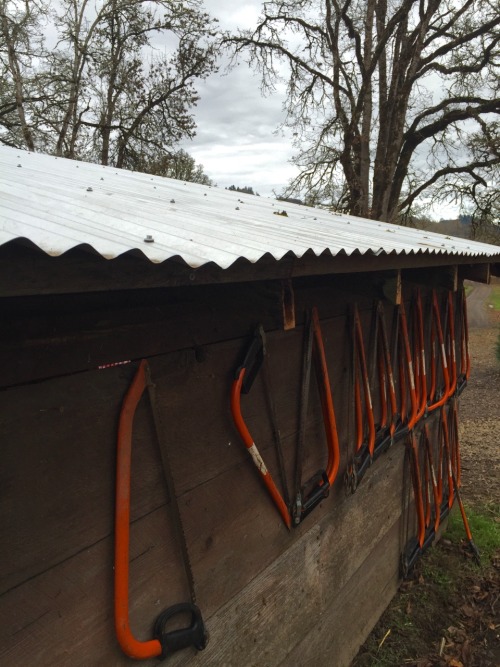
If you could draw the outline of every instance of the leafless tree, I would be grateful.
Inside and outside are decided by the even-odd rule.
[[[59,129],[55,153],[73,158],[79,149],[78,142],[82,141],[101,163],[123,166],[140,150],[159,150],[194,134],[194,122],[190,111],[198,98],[193,82],[207,76],[215,68],[215,52],[210,40],[214,33],[214,21],[200,9],[197,0],[114,0],[92,3],[87,0],[63,0],[63,12],[56,19],[60,36],[60,47],[53,56],[52,68],[54,85],[64,89],[58,114],[50,120]],[[87,142],[90,135],[92,147]]]
[[[7,0],[0,0],[0,126],[3,130],[4,142],[17,147],[24,145],[31,150],[35,150],[35,141],[30,120],[30,111],[35,104],[42,100],[35,92],[32,85],[33,63],[43,52],[43,36],[40,29],[48,7],[44,2],[35,0],[14,3]]]
[[[310,202],[321,202],[354,214],[393,222],[424,197],[437,196],[448,179],[474,178],[498,159],[492,155],[480,158],[466,147],[469,132],[483,132],[500,112],[499,77],[500,8],[496,0],[393,0],[272,0],[265,2],[257,28],[224,37],[224,43],[232,49],[235,59],[244,53],[261,70],[263,89],[268,92],[281,80],[287,83],[286,126],[293,129],[298,152],[294,160],[301,172],[290,185],[286,194],[300,193]]]
[[[202,10],[200,0],[61,0],[51,5],[35,1],[0,0],[0,66],[9,76],[8,81],[0,80],[0,141],[71,158],[83,159],[135,169],[137,164],[151,164],[165,154],[173,154],[180,139],[194,136],[195,125],[191,110],[199,98],[194,84],[214,70],[216,56],[214,44],[216,22]],[[48,24],[57,38],[51,49],[39,48],[35,59],[34,45],[44,47],[35,35],[42,35]]]

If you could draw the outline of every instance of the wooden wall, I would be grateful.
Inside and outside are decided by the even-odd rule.
[[[0,665],[125,665],[133,663],[121,654],[113,630],[113,529],[116,432],[120,406],[141,357],[148,357],[167,433],[169,454],[194,571],[198,600],[210,633],[210,644],[203,653],[187,650],[169,658],[169,665],[262,666],[327,664],[346,667],[398,587],[404,517],[402,512],[404,447],[398,444],[371,468],[354,496],[344,492],[343,477],[352,447],[353,422],[346,310],[354,298],[359,305],[367,339],[373,298],[384,297],[388,313],[392,312],[393,275],[300,279],[293,284],[297,327],[283,332],[283,284],[278,282],[103,294],[2,299],[3,322],[0,357],[4,371],[0,382],[2,462],[0,469]],[[229,407],[229,393],[234,369],[257,322],[266,329],[273,392],[291,482],[297,433],[304,309],[315,305],[319,308],[341,441],[341,463],[336,485],[328,498],[299,527],[288,532],[266,494],[233,425]],[[136,415],[133,447],[130,609],[132,629],[139,639],[150,639],[152,623],[162,609],[187,598],[187,586],[171,520],[148,398],[143,396]],[[261,376],[241,404],[251,432],[272,472],[277,476],[269,411]],[[319,398],[313,391],[307,429],[305,478],[325,463],[325,446]],[[126,360],[132,363],[100,369],[99,365]]]

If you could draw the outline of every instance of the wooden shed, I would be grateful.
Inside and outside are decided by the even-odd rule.
[[[405,569],[432,542],[461,481],[457,429],[458,401],[469,371],[463,278],[484,281],[500,273],[500,248],[247,195],[1,147],[0,152],[1,464],[0,469],[0,665],[126,665],[135,662],[124,653],[145,655],[141,664],[156,664],[159,647],[169,665],[237,666],[348,665],[397,589]],[[204,621],[201,627],[191,605],[155,631],[155,619],[178,602],[192,605],[194,595]],[[205,641],[203,626],[210,636],[206,647],[172,649]]]

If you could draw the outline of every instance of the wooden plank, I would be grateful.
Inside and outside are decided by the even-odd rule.
[[[93,253],[77,248],[59,257],[50,257],[28,244],[12,242],[0,247],[0,296],[12,296],[106,291],[188,285],[231,283],[270,279],[285,280],[300,276],[385,271],[411,267],[418,268],[447,266],[458,264],[485,264],[484,257],[475,258],[438,255],[434,254],[408,255],[401,254],[377,255],[354,253],[349,256],[343,253],[333,256],[327,252],[318,257],[311,251],[298,258],[290,252],[279,261],[267,255],[254,264],[246,260],[238,260],[230,267],[224,270],[211,262],[194,270],[176,257],[159,264],[154,264],[140,256],[129,253],[111,260],[105,259]]]
[[[136,369],[127,365],[2,391],[3,407],[1,425],[4,436],[4,454],[0,477],[4,492],[0,501],[0,525],[10,548],[0,552],[0,590],[5,591],[111,534],[113,525],[113,501],[116,427],[121,402]],[[264,516],[276,517],[276,511],[265,492],[234,427],[229,411],[229,396],[232,371],[241,355],[241,340],[207,347],[206,353],[198,362],[193,351],[165,355],[150,361],[171,445],[171,463],[180,496],[192,491],[193,498],[207,494],[215,500],[222,494],[240,496],[242,479],[252,484],[251,498],[257,498]],[[281,340],[277,333],[269,337],[269,352],[278,419],[291,481],[297,430],[297,398],[299,393],[302,331],[291,331]],[[148,404],[144,398],[136,416],[132,483],[133,519],[143,516],[165,503],[165,493]],[[277,475],[271,426],[261,376],[252,393],[244,398],[243,409],[250,428],[273,474]],[[318,391],[311,396],[304,479],[327,461]],[[337,375],[334,385],[340,391],[340,379]]]
[[[224,503],[224,487],[216,500],[205,494],[206,511],[200,519],[199,511],[185,500],[181,508],[186,518],[191,510],[197,517],[198,537],[193,545],[193,534],[188,534],[200,604],[206,616],[212,640],[202,656],[188,651],[171,658],[172,666],[202,660],[204,665],[238,664],[245,655],[245,665],[262,664],[263,655],[269,667],[283,661],[290,648],[290,637],[300,638],[315,627],[327,607],[364,563],[395,562],[372,552],[374,543],[383,543],[385,553],[391,553],[392,541],[386,535],[387,527],[393,523],[400,490],[394,482],[398,474],[398,457],[388,461],[391,470],[370,471],[371,480],[351,499],[338,492],[337,501],[345,506],[333,505],[318,525],[310,524],[290,535],[279,526],[283,538],[271,559],[265,559],[257,544],[269,541],[269,517],[260,516],[260,533],[250,535],[249,513],[259,513],[259,507],[248,507],[247,493]],[[111,584],[112,538],[107,538],[0,597],[0,660],[3,665],[17,665],[37,655],[37,665],[64,664],[130,664],[116,646],[112,624],[112,595]],[[159,510],[134,523],[131,544],[131,591],[132,626],[138,638],[149,639],[151,623],[162,608],[184,597],[182,568],[169,549],[163,511]],[[246,584],[239,595],[231,595],[231,579],[243,575]],[[359,518],[372,508],[374,493],[377,498],[377,513],[359,529]],[[339,626],[339,635],[345,635],[349,626]],[[242,480],[246,493],[252,489]]]
[[[2,412],[0,424],[2,435],[2,465],[0,469],[0,523],[2,535],[9,548],[0,550],[0,591],[8,590],[111,534],[113,526],[115,450],[117,421],[121,401],[135,370],[130,366],[123,366],[2,392]],[[164,504],[166,499],[157,452],[152,445],[152,429],[144,401],[137,412],[143,428],[135,435],[133,469],[141,473],[132,477],[133,520]]]
[[[0,386],[9,386],[89,369],[95,369],[101,365],[166,353],[172,351],[189,348],[199,351],[203,346],[214,342],[247,336],[258,321],[267,329],[283,329],[282,286],[280,282],[263,281],[259,283],[156,290],[148,290],[119,293],[14,299],[0,299],[0,307],[5,324],[0,335],[0,361],[3,370],[0,380]]]
[[[461,279],[467,279],[481,283],[490,284],[492,272],[492,265],[484,263],[482,264],[477,264],[463,265],[459,267],[459,274]],[[493,275],[500,275],[499,264],[493,264]]]
[[[316,619],[313,628],[294,645],[279,667],[287,667],[293,663],[302,667],[315,667],[319,661],[339,667],[348,667],[362,644],[397,591],[400,581],[399,577],[398,548],[399,521],[395,521],[357,571],[344,587]]]
[[[115,638],[113,616],[113,539],[107,537],[70,558],[0,597],[0,663],[4,667],[16,667],[21,664],[35,664],[39,667],[50,667],[54,665],[130,665],[138,663],[126,658],[121,652]],[[156,511],[132,526],[130,585],[129,593],[131,626],[136,637],[140,640],[151,639],[153,621],[164,608],[188,597],[181,561],[166,538],[165,511]],[[157,664],[156,660],[140,664]]]
[[[319,623],[325,632],[325,639],[331,640],[333,626],[341,644],[345,640],[351,649],[360,636],[351,626],[352,617],[343,618],[343,606],[337,607],[339,595],[353,606],[358,616],[357,627],[368,615],[367,624],[371,623],[375,613],[370,605],[377,606],[380,596],[376,585],[386,585],[387,569],[394,575],[399,569],[399,518],[401,510],[401,477],[402,453],[401,448],[388,458],[386,468],[373,471],[367,484],[351,499],[338,491],[329,511],[292,546],[210,619],[211,644],[203,653],[203,665],[211,666],[240,664],[271,667],[283,664],[304,664],[301,653],[302,647],[290,651],[294,644],[313,633]],[[333,604],[337,611],[337,622],[327,630],[321,619]],[[173,658],[172,665],[194,665],[192,656],[180,655]],[[319,656],[336,655],[335,651],[322,652],[314,645],[308,647],[317,662]],[[356,601],[348,601],[356,581]],[[312,548],[314,559],[303,556]],[[366,595],[366,581],[373,583]],[[380,568],[374,577],[374,566]],[[342,595],[347,587],[350,594]],[[376,509],[373,501],[377,497]]]
[[[0,360],[3,370],[0,380],[0,386],[11,386],[42,379],[96,368],[102,365],[190,348],[203,355],[203,346],[219,341],[247,336],[258,322],[267,330],[290,329],[304,321],[304,312],[315,304],[322,319],[345,316],[355,294],[360,310],[371,310],[373,298],[383,298],[387,283],[392,275],[385,272],[374,277],[369,275],[326,277],[299,280],[285,292],[281,282],[265,281],[258,283],[122,292],[104,294],[0,299],[0,307],[5,324],[0,335]]]
[[[199,659],[186,654],[174,656],[170,663],[174,666],[195,664],[201,660],[204,667],[219,667],[223,665],[274,666],[285,656],[292,637],[299,636],[315,622],[321,591],[320,571],[318,565],[320,532],[317,526],[310,529],[304,538],[290,548],[283,557],[275,561],[258,577],[251,582],[237,600],[232,600],[210,620],[210,643]]]
[[[447,290],[456,291],[458,286],[458,267],[456,264],[452,266],[446,266],[434,268],[404,269],[402,272],[402,280],[404,283],[420,285],[428,290],[435,288]]]
[[[289,330],[295,328],[296,324],[295,317],[295,302],[292,279],[282,281],[282,293],[283,315],[283,326],[284,330]]]
[[[402,446],[396,446],[370,469],[354,497],[345,497],[341,479],[347,463],[351,398],[348,391],[349,360],[344,316],[321,322],[342,442],[342,461],[338,481],[329,498],[296,530],[288,534],[238,439],[227,406],[234,367],[247,342],[239,339],[209,346],[201,353],[189,349],[150,360],[169,434],[171,461],[193,563],[200,604],[216,631],[224,634],[225,626],[249,608],[249,623],[256,622],[256,631],[243,640],[236,631],[227,650],[238,652],[243,643],[250,658],[257,660],[261,628],[254,592],[277,581],[276,568],[281,567],[284,588],[298,584],[287,558],[305,563],[310,535],[318,535],[317,575],[321,580],[321,595],[313,588],[309,595],[326,610],[367,558],[401,511]],[[0,618],[5,634],[0,640],[0,662],[28,661],[37,652],[37,643],[44,643],[39,664],[56,664],[57,659],[68,664],[129,664],[122,659],[113,639],[110,589],[112,545],[114,438],[120,402],[135,368],[125,365],[2,392],[5,407],[2,429],[7,431],[5,466],[0,472],[0,485],[7,490],[5,506],[0,504],[0,526],[20,512],[22,521],[9,523],[5,539],[13,547],[9,554],[0,553],[0,571],[13,578],[3,588],[10,590],[0,597]],[[145,403],[139,410],[134,439],[134,491],[133,567],[138,567],[132,592],[134,627],[149,636],[149,624],[163,605],[183,597],[183,579],[169,530],[161,472],[153,444],[149,411]],[[301,327],[288,332],[270,332],[268,346],[280,427],[283,431],[287,461],[292,465],[296,434],[302,338]],[[275,474],[265,394],[260,379],[245,400],[244,411],[251,429]],[[313,390],[308,428],[308,458],[305,474],[315,471],[325,457],[318,395]],[[285,660],[279,629],[265,626],[265,637],[276,634],[276,660]],[[278,620],[283,600],[272,598],[270,608]],[[361,313],[367,328],[370,312]],[[197,660],[211,660],[209,651]],[[21,564],[22,576],[16,578],[17,565]],[[218,625],[219,610],[222,615],[222,630]],[[26,502],[27,489],[34,495]],[[74,602],[83,596],[80,607]]]

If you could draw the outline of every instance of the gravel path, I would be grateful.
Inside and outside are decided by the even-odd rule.
[[[500,503],[500,364],[495,357],[495,347],[500,331],[500,313],[489,310],[485,301],[486,290],[480,289],[489,286],[477,285],[468,298],[468,312],[471,313],[471,303],[482,303],[482,312],[477,319],[475,305],[473,320],[469,316],[470,332],[470,348],[472,363],[471,377],[460,401],[460,431],[463,473],[462,478],[463,494],[464,500],[476,504],[491,505]],[[476,299],[469,300],[477,290]],[[485,318],[487,325],[483,324]]]
[[[467,300],[468,308],[468,320],[470,328],[487,328],[491,327],[491,319],[489,309],[487,304],[487,300],[491,292],[491,286],[484,284],[467,282],[468,285],[472,286],[472,290],[469,294]]]

